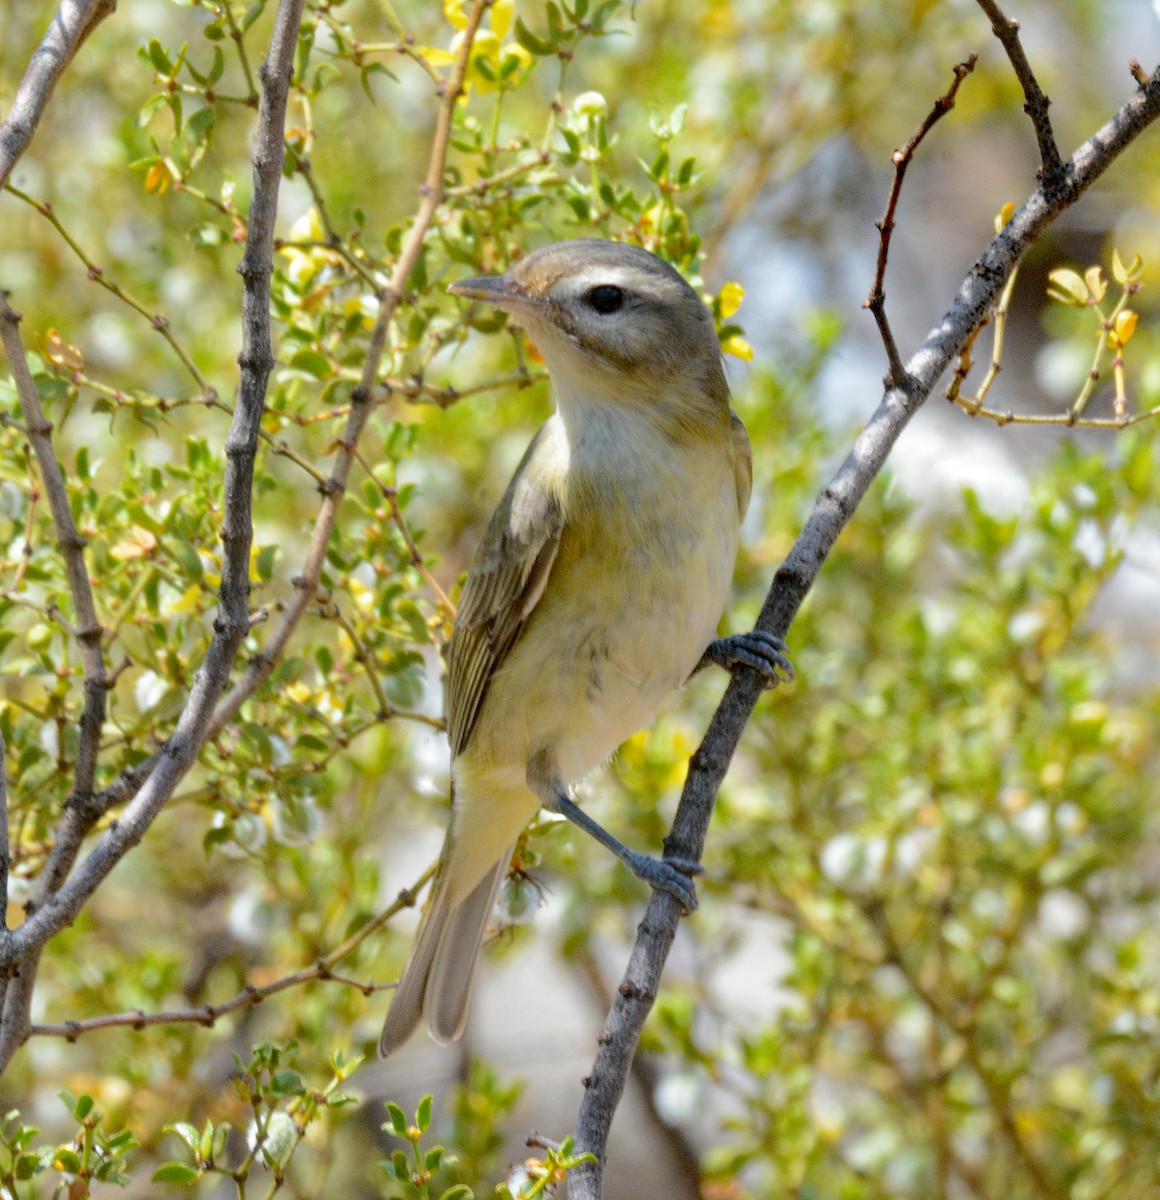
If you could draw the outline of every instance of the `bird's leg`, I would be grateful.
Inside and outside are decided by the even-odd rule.
[[[637,877],[653,888],[666,891],[676,899],[686,915],[694,911],[698,905],[696,890],[691,877],[704,872],[699,863],[678,857],[655,858],[628,848],[570,799],[564,786],[553,774],[544,771],[542,757],[538,756],[529,766],[528,785],[546,808],[565,817],[613,853]]]
[[[794,667],[786,652],[787,648],[783,639],[759,629],[713,641],[707,648],[693,673],[710,664],[715,664],[731,672],[737,666],[744,665],[761,674],[765,688],[772,688],[783,682],[791,682],[795,677]]]

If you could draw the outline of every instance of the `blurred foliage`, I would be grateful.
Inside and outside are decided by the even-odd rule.
[[[549,402],[541,368],[504,317],[451,300],[444,287],[558,237],[613,234],[664,253],[702,287],[702,257],[827,144],[883,163],[945,86],[948,67],[990,36],[972,4],[726,0],[548,3],[496,0],[485,17],[454,127],[443,202],[389,330],[380,401],[328,551],[322,591],[274,672],[211,743],[149,836],[44,956],[34,1020],[52,1025],[129,1012],[122,1026],[29,1041],[5,1076],[5,1099],[51,1130],[44,1137],[13,1113],[0,1128],[0,1188],[20,1198],[152,1175],[156,1195],[490,1195],[519,1086],[477,1065],[445,1109],[387,1110],[408,1151],[349,1151],[345,1080],[376,1039],[385,1004],[362,986],[394,977],[409,950],[406,934],[366,926],[425,870],[415,839],[441,823],[446,780],[437,655],[460,577],[493,503]],[[834,553],[791,634],[799,682],[764,701],[720,800],[695,922],[696,970],[660,1000],[648,1043],[702,1102],[685,1121],[713,1197],[1154,1196],[1160,1113],[1160,962],[1151,792],[1160,712],[1154,680],[1129,689],[1116,648],[1091,616],[1138,532],[1157,524],[1155,436],[1148,425],[1099,443],[1060,442],[1015,515],[969,493],[950,513],[914,508],[888,481],[875,487]],[[0,285],[13,293],[95,582],[112,684],[97,783],[104,788],[169,737],[213,629],[224,453],[240,338],[237,263],[245,231],[256,82],[274,5],[146,0],[118,9],[70,68],[3,202]],[[417,206],[443,77],[464,35],[466,4],[308,3],[291,103],[273,302],[278,351],[256,472],[251,657],[260,654],[293,589],[384,285]],[[7,748],[12,854],[9,921],[18,923],[70,789],[83,692],[65,573],[23,431],[0,424],[0,726]],[[841,342],[841,321],[802,305],[782,317],[797,349],[740,377],[736,400],[756,447],[755,492],[729,625],[744,629],[848,435],[827,427],[813,397]],[[551,821],[529,834],[504,900],[509,943],[549,935],[533,920],[541,864],[565,908],[565,945],[577,956],[634,925],[643,889],[606,856]],[[718,684],[698,680],[675,711],[625,745],[594,803],[631,845],[658,846]],[[1101,4],[1025,4],[1024,28],[1054,27],[1031,48],[1065,146],[1090,132],[1125,92],[1076,67],[1107,32]],[[1010,69],[992,46],[939,137],[1029,136]],[[1135,233],[1117,239],[1155,263],[1160,150],[1142,142],[1113,206]],[[0,9],[0,99],[8,101],[46,20],[45,5]],[[351,938],[339,970],[203,1028],[195,1013],[314,964]],[[709,299],[728,353],[748,360],[739,287],[723,281]],[[572,1159],[565,1145],[507,1174],[512,1193],[543,1192]],[[1141,402],[1160,399],[1147,311],[1136,334]],[[750,994],[732,995],[712,983],[751,943]],[[132,1012],[183,1009],[190,1019],[133,1030]],[[1004,197],[961,197],[984,229]],[[1091,361],[1090,327],[1050,327]],[[902,212],[898,237],[924,240],[923,224]]]

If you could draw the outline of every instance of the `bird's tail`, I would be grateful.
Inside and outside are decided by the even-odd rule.
[[[454,904],[450,903],[454,873],[448,869],[449,850],[445,847],[430,900],[425,909],[412,954],[391,1004],[379,1043],[379,1054],[384,1059],[408,1039],[424,1016],[434,1039],[443,1045],[456,1039],[463,1033],[474,974],[489,917],[512,854],[505,854],[464,899]]]

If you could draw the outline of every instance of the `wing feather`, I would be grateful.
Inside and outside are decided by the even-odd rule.
[[[552,470],[555,462],[549,426],[543,427],[533,439],[488,526],[474,560],[460,600],[456,622],[448,647],[447,716],[451,752],[454,759],[468,746],[493,674],[505,659],[542,594],[557,554],[564,518],[562,495],[563,470]]]
[[[751,444],[743,423],[736,413],[731,413],[731,426],[733,442],[735,482],[740,520],[744,520],[751,496],[753,473]]]

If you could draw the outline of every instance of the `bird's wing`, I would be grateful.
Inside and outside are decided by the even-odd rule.
[[[488,526],[474,560],[460,600],[455,626],[448,646],[447,721],[452,758],[459,756],[470,740],[492,676],[502,664],[542,594],[557,554],[563,523],[562,471],[552,469],[555,464],[546,425],[533,439]]]
[[[752,490],[753,470],[751,445],[743,423],[736,413],[730,413],[731,420],[734,456],[735,483],[737,495],[739,518],[743,520],[747,512]]]

